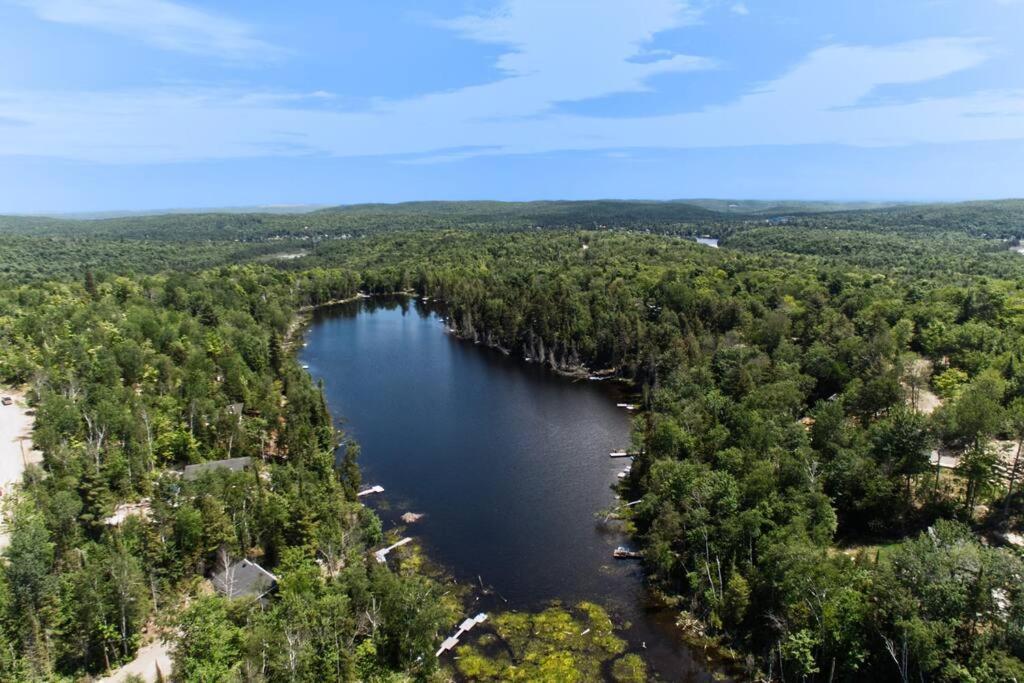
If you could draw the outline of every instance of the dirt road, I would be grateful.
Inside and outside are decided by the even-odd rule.
[[[9,405],[0,405],[0,497],[9,495],[13,487],[21,482],[22,475],[27,465],[41,462],[42,454],[33,448],[31,438],[34,421],[34,417],[24,402],[24,394],[19,391],[0,389],[0,397],[10,397],[13,402]],[[7,535],[0,518],[0,550],[7,545]]]

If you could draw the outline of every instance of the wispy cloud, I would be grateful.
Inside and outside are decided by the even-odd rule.
[[[730,103],[697,111],[653,116],[607,117],[567,113],[561,103],[649,89],[651,76],[710,68],[714,61],[704,57],[651,51],[651,41],[658,33],[693,23],[698,18],[686,3],[664,0],[562,3],[512,1],[495,14],[457,18],[444,25],[467,39],[507,46],[496,62],[501,75],[490,83],[403,100],[380,101],[369,109],[353,111],[323,93],[244,92],[232,89],[169,88],[124,92],[0,92],[0,116],[27,123],[16,128],[0,127],[0,155],[52,156],[113,163],[135,163],[293,155],[391,156],[409,163],[433,163],[483,155],[544,153],[554,151],[824,144],[875,146],[1024,139],[1024,91],[995,91],[964,93],[926,99],[897,99],[898,89],[887,88],[884,100],[872,97],[885,87],[922,83],[974,68],[989,59],[989,45],[980,39],[940,38],[882,46],[833,45],[816,50],[776,79],[757,85]]]
[[[661,51],[654,53],[645,48],[657,33],[692,24],[700,15],[685,2],[678,0],[641,0],[631,5],[612,0],[563,0],[559,2],[538,2],[534,0],[507,0],[494,14],[465,16],[439,24],[470,40],[508,47],[495,64],[504,77],[486,85],[424,97],[414,105],[420,108],[449,107],[456,98],[462,111],[487,116],[512,117],[534,115],[550,109],[557,103],[578,101],[615,94],[645,90],[651,76],[715,68],[715,60],[706,57]],[[409,107],[409,101],[395,103],[391,109]]]
[[[743,2],[737,2],[731,6],[730,11],[735,14],[741,16],[747,16],[750,12],[748,6]]]
[[[41,20],[86,27],[142,41],[162,49],[234,60],[255,58],[264,59],[281,55],[281,50],[254,36],[251,28],[242,22],[169,0],[11,0],[16,4],[30,8]]]

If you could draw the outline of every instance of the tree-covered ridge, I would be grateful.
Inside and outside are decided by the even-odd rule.
[[[857,224],[868,226],[877,231],[882,230],[896,232],[963,232],[971,236],[1003,238],[1024,236],[1024,199],[1005,199],[1007,200],[965,202],[954,204],[909,204],[880,209],[821,214],[818,218],[840,227]]]
[[[359,279],[354,273],[314,271],[292,276],[264,267],[243,267],[202,273],[26,287],[6,291],[0,301],[0,372],[7,383],[28,383],[36,415],[35,443],[44,452],[43,468],[28,470],[23,491],[13,503],[10,538],[0,579],[0,680],[67,680],[101,671],[134,655],[144,627],[157,611],[174,612],[182,597],[195,593],[196,580],[245,556],[278,574],[281,594],[266,610],[258,602],[201,596],[171,621],[177,636],[177,680],[354,679],[396,671],[430,671],[437,628],[453,619],[433,583],[411,572],[394,573],[368,557],[367,548],[381,540],[380,522],[354,499],[359,480],[353,445],[339,468],[334,463],[335,432],[321,393],[287,353],[284,342],[297,307],[353,295]],[[176,473],[182,466],[227,457],[252,457],[252,467],[239,471],[217,470],[191,480]],[[145,511],[116,524],[107,519],[121,502],[146,501]]]
[[[850,264],[887,272],[894,271],[920,278],[972,277],[982,275],[1003,278],[1024,277],[1024,256],[1012,250],[1024,235],[1024,200],[1006,200],[945,205],[901,205],[882,209],[783,215],[757,220],[746,219],[724,230],[722,246],[757,253],[773,252],[819,256],[834,264]]]
[[[1024,200],[931,205],[907,204],[864,208],[871,205],[820,202],[678,201],[596,200],[590,201],[493,202],[483,201],[419,202],[349,205],[301,213],[215,212],[124,216],[90,219],[75,219],[38,216],[0,216],[0,234],[117,240],[130,239],[180,242],[198,241],[247,242],[277,239],[309,239],[369,234],[392,230],[452,228],[483,230],[566,229],[618,229],[692,234],[698,232],[725,235],[763,225],[765,221],[814,227],[827,227],[874,232],[897,232],[906,234],[957,233],[972,237],[1006,238],[1024,235]]]
[[[631,201],[608,200],[604,201],[479,202],[410,202],[398,204],[367,204],[343,206],[296,214],[264,213],[185,213],[119,217],[88,220],[22,216],[0,216],[0,233],[24,235],[174,241],[261,241],[267,239],[325,237],[368,234],[381,231],[432,228],[462,228],[492,230],[517,230],[537,228],[610,228],[663,229],[721,220],[722,214],[682,202]]]
[[[473,231],[506,233],[541,230],[600,230],[692,236],[705,234],[724,239],[722,246],[758,253],[773,252],[819,256],[836,263],[915,273],[918,277],[985,274],[1002,278],[1021,277],[1024,260],[1008,250],[1024,235],[1024,201],[1014,200],[931,205],[907,204],[867,208],[860,204],[728,201],[597,201],[499,202],[417,202],[342,206],[303,213],[182,213],[90,219],[0,216],[0,233],[8,236],[0,250],[0,278],[13,283],[34,279],[71,277],[76,266],[114,274],[157,272],[162,269],[197,270],[223,264],[337,250],[373,253],[379,240],[413,231]]]
[[[112,275],[151,274],[170,271],[200,270],[231,263],[273,259],[275,254],[301,251],[303,243],[268,242],[259,244],[241,244],[234,242],[193,241],[174,243],[151,241],[52,236],[46,237],[7,235],[0,242],[0,286],[51,280],[79,280],[83,272],[90,271],[97,275]]]
[[[923,279],[954,278],[965,279],[980,275],[1009,279],[1024,276],[1024,255],[1011,250],[1007,240],[969,237],[961,233],[935,232],[924,235],[872,231],[861,228],[844,229],[829,227],[817,227],[813,224],[789,224],[782,226],[757,227],[738,232],[722,241],[722,247],[754,253],[784,253],[817,257],[826,263],[836,266],[845,264],[886,272],[892,272]]]

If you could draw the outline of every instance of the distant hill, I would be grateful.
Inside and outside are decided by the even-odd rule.
[[[894,202],[849,202],[827,201],[775,200],[740,200],[718,199],[688,199],[680,201],[716,212],[755,215],[774,215],[816,213],[889,208],[903,204]]]
[[[185,214],[204,214],[208,213],[223,214],[237,213],[242,214],[256,213],[275,214],[296,214],[307,213],[327,207],[327,204],[280,204],[274,205],[179,208],[143,210],[118,210],[86,212],[50,213],[25,214],[26,218],[48,217],[57,219],[78,220],[98,220],[112,218]]]
[[[448,202],[411,202],[396,204],[362,204],[331,207],[303,213],[271,212],[181,212],[152,215],[133,215],[85,220],[43,216],[0,216],[0,233],[36,236],[90,237],[110,239],[257,241],[275,237],[304,239],[319,236],[362,234],[369,231],[458,227],[480,229],[578,228],[589,229],[616,228],[666,230],[692,230],[707,223],[719,222],[733,218],[700,207],[678,202],[597,200],[591,201],[496,202],[484,201]]]
[[[615,200],[507,202],[489,201],[425,201],[390,204],[361,204],[326,207],[258,207],[210,212],[175,212],[83,218],[39,216],[0,216],[0,234],[40,237],[63,237],[120,240],[259,242],[270,240],[315,240],[359,236],[379,231],[458,228],[486,230],[567,229],[625,229],[727,237],[783,216],[785,225],[832,229],[841,228],[884,232],[931,233],[936,231],[959,232],[982,237],[1015,237],[1024,235],[1024,199],[940,204],[889,204],[787,201],[697,199],[672,201]]]
[[[345,205],[323,209],[319,213],[333,213],[375,215],[389,214],[397,215],[445,216],[463,221],[530,220],[543,228],[559,225],[587,227],[608,226],[625,223],[635,224],[642,223],[688,222],[706,220],[721,220],[721,216],[715,211],[685,202],[636,200],[599,200],[567,201],[554,200],[522,202],[479,201],[423,201],[392,204],[365,204]]]

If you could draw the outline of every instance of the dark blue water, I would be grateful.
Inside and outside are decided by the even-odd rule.
[[[555,598],[567,602],[589,599],[607,607],[629,642],[666,680],[710,680],[671,630],[671,613],[650,606],[638,563],[612,559],[612,549],[628,540],[598,512],[619,503],[610,487],[626,461],[609,459],[609,452],[629,445],[630,415],[618,407],[612,386],[575,381],[446,334],[441,319],[418,302],[365,300],[317,311],[300,357],[314,377],[324,379],[329,406],[340,425],[360,443],[364,484],[382,484],[386,492],[367,501],[377,508],[387,527],[400,524],[403,512],[424,513],[423,519],[407,527],[431,558],[461,582],[488,585],[512,609],[539,609]]]

